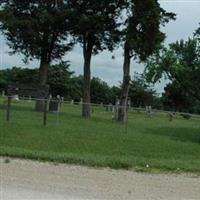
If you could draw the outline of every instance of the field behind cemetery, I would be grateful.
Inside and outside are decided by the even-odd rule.
[[[23,101],[12,103],[11,118],[10,122],[5,122],[5,110],[3,105],[3,101],[1,98],[0,103],[0,156],[6,156],[33,159],[91,166],[132,169],[139,171],[149,171],[153,172],[162,171],[185,172],[194,172],[200,175],[200,118],[185,119],[178,117],[170,122],[166,115],[161,113],[154,114],[151,118],[143,113],[129,112],[127,125],[117,124],[111,120],[113,114],[107,111],[102,107],[93,107],[93,115],[91,119],[84,119],[80,117],[81,109],[80,105],[63,105],[60,114],[48,113],[48,119],[46,128],[42,124],[43,113],[34,112],[34,102]]]

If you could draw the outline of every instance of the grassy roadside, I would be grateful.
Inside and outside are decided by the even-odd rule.
[[[105,108],[94,108],[93,117],[89,120],[82,119],[80,116],[80,106],[76,106],[66,105],[62,107],[62,111],[59,115],[55,114],[48,114],[48,123],[47,127],[42,127],[42,114],[33,111],[33,102],[20,102],[13,104],[10,123],[3,121],[5,115],[4,111],[0,109],[0,143],[0,156],[7,156],[57,162],[92,166],[107,167],[118,169],[134,169],[137,171],[160,171],[183,172],[192,172],[200,174],[200,144],[198,144],[200,128],[200,119],[192,119],[188,120],[180,118],[175,119],[173,122],[169,122],[165,115],[157,114],[150,118],[141,113],[129,113],[129,121],[127,127],[123,125],[111,122],[111,113],[105,112]]]

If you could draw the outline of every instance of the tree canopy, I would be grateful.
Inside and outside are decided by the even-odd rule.
[[[146,75],[148,80],[155,83],[164,75],[172,81],[176,80],[188,94],[194,97],[200,101],[200,84],[199,80],[200,74],[200,34],[198,29],[195,33],[193,37],[188,39],[187,41],[178,41],[169,45],[169,49],[164,47],[148,60],[146,67]]]
[[[66,51],[70,50],[73,44],[70,42],[68,37],[69,25],[67,18],[68,18],[69,12],[64,4],[59,1],[52,0],[48,1],[32,0],[28,1],[12,0],[0,0],[1,9],[0,10],[0,19],[1,23],[0,28],[5,37],[6,37],[8,46],[12,49],[11,53],[18,53],[24,55],[24,61],[27,62],[32,59],[36,59],[40,60],[41,64],[40,77],[40,83],[45,85],[47,78],[47,72],[49,64],[54,60],[59,60],[65,55]]]
[[[84,65],[83,84],[83,102],[82,117],[90,117],[90,108],[91,96],[90,92],[91,74],[91,60],[93,54],[97,54],[102,51],[106,49],[113,50],[116,45],[120,40],[120,33],[118,29],[120,25],[118,19],[121,14],[122,10],[126,4],[128,0],[100,0],[102,1],[90,0],[87,1],[83,0],[69,0],[68,3],[69,9],[72,10],[72,14],[70,20],[74,26],[71,32],[76,41],[80,43],[83,50]]]

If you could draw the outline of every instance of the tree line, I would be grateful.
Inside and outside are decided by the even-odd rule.
[[[176,81],[170,83],[165,87],[164,91],[161,96],[156,93],[151,84],[149,84],[145,77],[139,74],[135,74],[133,79],[130,83],[129,90],[129,95],[128,99],[132,107],[143,108],[147,106],[152,106],[152,108],[157,109],[170,111],[177,112],[183,112],[200,114],[200,102],[196,99],[187,93],[181,85]],[[83,83],[83,75],[77,76],[70,70],[70,66],[68,62],[61,62],[60,64],[50,65],[48,70],[47,83],[50,87],[50,93],[54,98],[58,95],[64,97],[65,101],[69,101],[80,102],[82,97]],[[108,105],[110,104],[115,105],[121,94],[122,84],[118,86],[109,86],[108,84],[97,77],[93,77],[91,80],[91,102],[95,104],[101,104]],[[8,85],[14,83],[38,83],[38,68],[31,69],[14,67],[9,69],[0,70],[0,92],[6,91]]]
[[[34,0],[25,1],[15,0],[0,0],[0,28],[6,39],[9,46],[12,50],[12,53],[19,53],[24,55],[24,63],[37,58],[40,62],[38,73],[38,80],[41,85],[47,84],[47,80],[49,68],[52,62],[61,60],[65,54],[73,49],[74,45],[78,44],[82,47],[84,61],[83,66],[84,71],[83,76],[83,100],[82,117],[90,117],[91,112],[90,108],[91,96],[91,60],[93,56],[105,50],[112,51],[119,46],[123,47],[124,62],[123,66],[123,74],[122,87],[120,93],[120,105],[122,106],[119,111],[118,121],[126,121],[126,109],[124,108],[127,104],[128,96],[131,83],[130,74],[130,70],[131,60],[136,59],[140,62],[144,62],[160,47],[166,36],[160,29],[171,20],[175,20],[175,14],[167,11],[162,8],[157,0],[148,0],[144,1],[138,0],[103,0],[99,1],[93,0],[50,0],[46,1]],[[42,106],[42,102],[37,102],[36,109],[41,110]]]

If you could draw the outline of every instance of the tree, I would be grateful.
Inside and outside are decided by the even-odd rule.
[[[159,48],[161,43],[165,40],[165,34],[160,31],[161,24],[163,26],[172,19],[175,19],[175,14],[166,12],[163,8],[161,8],[157,0],[150,0],[146,1],[136,0],[130,0],[130,4],[129,13],[128,17],[126,21],[125,28],[123,31],[124,38],[124,53],[123,76],[123,82],[121,95],[120,100],[120,107],[118,117],[118,121],[122,122],[126,120],[126,108],[129,90],[130,74],[130,64],[132,58],[137,59],[141,62],[146,60],[155,50]]]
[[[33,59],[37,59],[40,61],[39,76],[39,84],[44,85],[47,83],[48,68],[50,64],[53,60],[59,60],[64,56],[66,52],[70,50],[72,46],[72,42],[67,42],[68,38],[69,24],[67,19],[68,19],[69,12],[63,1],[59,0],[51,0],[47,1],[33,0],[26,1],[14,0],[0,0],[0,19],[1,23],[0,28],[7,40],[7,42],[12,51],[11,53],[19,53],[24,55],[24,61],[27,62]],[[37,105],[37,110],[41,110],[43,106],[40,102]]]
[[[96,77],[92,78],[91,83],[91,98],[92,102],[99,104],[103,103],[104,104],[109,104],[111,99],[111,90],[107,83],[98,78],[94,78]]]
[[[144,77],[141,75],[137,74],[134,76],[134,80],[130,81],[129,90],[129,97],[131,101],[132,106],[137,107],[154,106],[154,102],[156,97],[156,93],[146,81]]]
[[[198,113],[200,108],[199,104],[198,104],[197,100],[189,95],[180,84],[176,81],[173,82],[168,84],[164,89],[165,90],[163,94],[162,95],[162,100],[164,105],[164,109],[167,110],[171,110],[175,112],[181,112],[194,113]]]
[[[119,39],[119,35],[117,29],[120,24],[117,20],[126,1],[124,0],[103,0],[99,1],[93,0],[70,0],[69,3],[69,8],[73,11],[73,15],[71,19],[74,23],[72,34],[81,45],[83,49],[84,65],[84,70],[83,93],[83,99],[82,116],[88,118],[86,117],[90,117],[90,106],[91,98],[90,93],[91,87],[90,89],[91,75],[91,59],[93,54],[95,55],[102,51],[106,49],[113,50],[114,47]]]
[[[160,80],[163,75],[167,78],[173,82],[177,81],[186,92],[191,96],[195,98],[200,102],[200,84],[199,80],[200,74],[200,33],[198,29],[192,38],[190,38],[186,41],[181,40],[176,42],[169,45],[169,48],[164,48],[152,56],[148,61],[146,67],[146,76],[148,80],[154,83]]]
[[[61,62],[61,63],[49,66],[48,74],[48,78],[47,82],[50,87],[50,92],[53,97],[56,97],[57,95],[64,96],[67,94],[69,94],[71,91],[72,83],[72,79],[73,71],[72,73],[69,69],[69,65],[70,66],[68,62]]]

